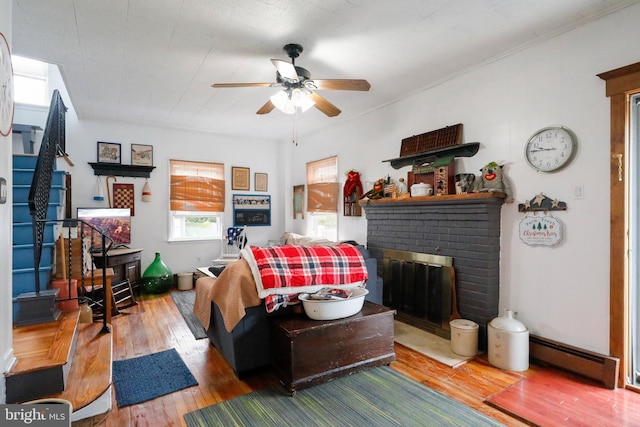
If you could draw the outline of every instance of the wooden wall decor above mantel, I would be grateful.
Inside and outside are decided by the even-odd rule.
[[[567,206],[566,202],[563,202],[556,199],[552,199],[546,196],[542,193],[540,193],[531,199],[524,202],[518,205],[518,211],[520,212],[559,211],[563,211],[567,210]]]

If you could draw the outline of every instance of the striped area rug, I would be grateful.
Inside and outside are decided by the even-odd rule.
[[[477,427],[503,425],[476,411],[385,366],[354,374],[306,389],[300,390],[292,397],[282,387],[272,387],[254,392],[189,413],[183,416],[189,427],[220,426],[306,426],[472,426]]]

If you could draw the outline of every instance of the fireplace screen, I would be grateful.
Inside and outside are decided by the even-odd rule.
[[[383,305],[396,309],[396,319],[448,339],[450,338],[449,322],[452,311],[453,258],[444,256],[392,250],[385,250],[383,256]]]

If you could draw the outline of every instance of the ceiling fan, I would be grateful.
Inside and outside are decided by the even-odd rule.
[[[217,88],[250,87],[283,87],[284,89],[274,95],[258,110],[257,114],[268,114],[275,108],[289,114],[294,114],[297,107],[304,111],[313,106],[329,117],[340,115],[341,110],[316,92],[320,90],[341,90],[366,91],[370,90],[370,85],[366,80],[358,79],[311,79],[311,73],[306,69],[295,65],[295,59],[303,52],[303,47],[298,44],[286,44],[283,49],[291,59],[291,62],[275,59],[271,60],[276,69],[276,82],[270,83],[216,83],[211,86]]]

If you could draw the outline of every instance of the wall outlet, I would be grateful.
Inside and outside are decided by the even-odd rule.
[[[578,185],[574,186],[574,199],[583,199],[584,197],[584,185]]]

